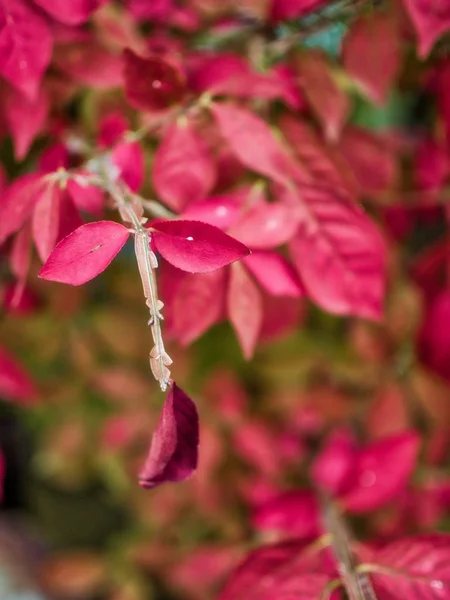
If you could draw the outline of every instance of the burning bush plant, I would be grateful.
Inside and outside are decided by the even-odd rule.
[[[65,598],[124,600],[175,598],[235,600],[351,600],[450,599],[450,539],[446,534],[450,504],[450,324],[448,183],[450,174],[450,1],[446,0],[121,0],[0,0],[0,214],[1,302],[0,390],[4,412],[18,417],[35,447],[23,467],[25,507],[50,549],[39,562],[39,583],[51,594]],[[0,472],[5,508],[12,474],[17,468],[0,428]]]

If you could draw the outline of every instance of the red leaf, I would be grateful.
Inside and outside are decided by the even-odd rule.
[[[173,298],[169,299],[172,317],[172,331],[182,345],[187,345],[197,339],[212,326],[223,318],[224,314],[227,274],[225,270],[220,269],[215,271],[198,275],[186,275],[180,283]]]
[[[25,157],[29,150],[33,141],[39,133],[41,133],[46,123],[49,111],[49,100],[46,92],[42,87],[38,92],[37,96],[32,101],[12,88],[6,93],[4,109],[6,121],[14,143],[15,156],[16,160],[21,160]]]
[[[289,185],[291,180],[301,176],[301,172],[294,160],[266,123],[261,119],[246,109],[228,104],[213,104],[212,111],[222,135],[225,139],[234,153],[247,168],[264,175],[281,184]]]
[[[300,18],[319,8],[327,2],[327,0],[273,0],[272,5],[271,19],[274,21],[282,21]]]
[[[158,426],[154,432],[148,457],[139,478],[140,485],[149,489],[166,482],[179,482],[188,478],[196,471],[198,459],[199,426],[197,409],[194,402],[173,382],[166,398]]]
[[[137,192],[142,186],[144,179],[145,163],[145,159],[142,147],[136,142],[122,142],[115,146],[112,152],[111,158],[114,163],[120,170],[120,176],[133,192]]]
[[[192,85],[197,92],[208,92],[213,95],[222,95],[242,97],[246,98],[281,99],[292,108],[296,109],[300,108],[302,101],[298,91],[296,92],[288,74],[282,70],[273,70],[269,72],[261,73],[254,72],[247,61],[239,55],[230,53],[217,55],[206,58],[194,72],[192,79]]]
[[[231,270],[227,302],[228,315],[231,323],[236,333],[246,359],[250,359],[254,352],[258,339],[261,328],[263,315],[262,298],[260,293],[257,287],[243,266],[239,264],[234,264]]]
[[[28,174],[15,180],[2,197],[0,203],[0,244],[10,235],[18,231],[31,216],[33,209],[38,197],[39,191],[42,185],[42,180],[40,176],[35,174]]]
[[[123,225],[109,221],[101,221],[84,224],[58,243],[39,273],[39,278],[78,286],[92,279],[105,270],[124,245],[129,237],[129,232]]]
[[[91,14],[98,9],[101,5],[106,3],[109,0],[70,0],[70,3],[66,0],[34,0],[34,2],[48,13],[53,18],[67,25],[78,25],[87,21]]]
[[[32,230],[34,242],[42,262],[46,261],[56,244],[58,236],[60,217],[60,199],[63,192],[58,183],[44,180],[40,188],[33,214],[32,223]]]
[[[301,324],[305,313],[303,304],[298,298],[274,296],[264,296],[264,316],[260,336],[260,343],[271,342],[292,332]]]
[[[60,50],[54,57],[54,62],[60,71],[66,76],[68,76],[81,85],[100,90],[107,90],[113,88],[117,88],[123,86],[122,67],[121,58],[102,47],[97,42],[91,41],[82,44],[76,44],[64,46]]]
[[[31,255],[31,232],[29,226],[24,226],[17,234],[14,239],[12,244],[10,258],[10,263],[11,271],[17,279],[23,291],[23,287],[25,283],[30,263]]]
[[[216,177],[215,166],[202,139],[197,133],[192,124],[187,121],[178,121],[168,129],[161,144],[155,154],[153,162],[153,184],[158,195],[169,207],[177,211],[181,211],[189,204],[202,199],[210,192],[214,185]]]
[[[400,40],[397,24],[393,15],[378,12],[362,16],[353,23],[344,40],[343,49],[343,60],[344,66],[348,73],[361,87],[364,92],[376,103],[383,104],[387,101],[389,92],[394,84],[401,65]]]
[[[382,239],[375,226],[367,216],[356,206],[335,196],[328,190],[316,188],[300,189],[304,212],[301,226],[297,235],[290,243],[291,256],[308,293],[321,307],[330,312],[343,315],[350,314],[377,320],[381,318],[383,301],[386,253]]]
[[[46,21],[26,0],[4,0],[0,5],[0,73],[15,87],[31,100],[36,97],[41,78],[50,61],[52,52],[52,37]]]
[[[384,546],[371,557],[369,571],[376,587],[382,590],[386,590],[395,600],[420,600],[448,600],[450,596],[450,536],[434,534],[418,536],[396,540]],[[385,596],[380,594],[380,599],[384,600]]]
[[[419,436],[414,431],[408,431],[403,433],[376,441],[360,450],[356,458],[353,477],[354,485],[345,495],[342,500],[348,511],[359,513],[375,510],[394,499],[405,487],[415,467],[420,444]]]
[[[159,221],[152,224],[152,239],[159,253],[170,263],[181,270],[193,273],[203,273],[214,270],[227,265],[248,255],[250,251],[242,244],[215,227],[198,221],[175,220],[171,221]]]
[[[4,348],[0,347],[0,396],[16,400],[21,400],[27,403],[35,399],[37,395],[37,391],[35,385],[21,365],[18,364],[14,358],[9,355]]]
[[[252,552],[238,568],[233,573],[220,595],[218,600],[314,600],[323,596],[324,589],[331,579],[326,575],[317,573],[317,555],[309,551],[307,547],[302,542],[292,541],[269,546],[264,546]]]
[[[98,127],[99,131],[98,136],[98,142],[99,146],[107,148],[121,141],[129,128],[129,124],[128,121],[122,113],[118,112],[111,112],[101,119]]]
[[[304,289],[294,269],[283,256],[274,252],[266,251],[256,251],[244,259],[244,263],[260,284],[268,293],[274,296],[283,296],[297,298],[304,296]]]
[[[252,206],[245,212],[240,220],[231,227],[229,234],[251,248],[260,249],[274,248],[288,242],[294,235],[298,227],[298,223],[296,211],[290,206],[281,202],[271,203],[262,201]]]
[[[320,533],[320,514],[318,502],[313,492],[308,490],[293,491],[285,492],[263,504],[254,511],[252,519],[253,526],[258,530],[280,533],[289,537],[294,537],[298,539],[307,539],[312,538]]]
[[[430,138],[424,138],[419,145],[415,154],[414,169],[415,178],[418,187],[422,190],[431,191],[436,191],[440,190],[444,183],[450,170],[450,162],[445,145],[437,142]]]
[[[450,382],[450,330],[449,326],[450,320],[450,293],[447,289],[439,293],[426,308],[418,337],[418,355],[421,361],[429,368]],[[448,263],[447,248],[446,257]]]
[[[180,69],[166,60],[157,56],[141,57],[129,49],[125,49],[123,56],[124,66],[125,92],[128,100],[132,106],[138,109],[152,111],[161,110],[181,101],[186,93],[186,80]]]
[[[348,95],[338,86],[333,76],[331,67],[324,55],[318,52],[309,51],[298,56],[297,65],[302,88],[308,103],[322,126],[326,138],[330,141],[336,141],[339,137],[350,108]]]
[[[424,58],[428,55],[437,39],[444,33],[450,30],[450,8],[448,0],[403,0],[406,8],[410,16],[416,30],[419,40],[419,56]]]

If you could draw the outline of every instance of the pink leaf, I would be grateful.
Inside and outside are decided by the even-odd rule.
[[[248,189],[243,193],[235,192],[221,196],[212,197],[192,204],[182,213],[182,218],[190,220],[195,220],[210,224],[223,230],[227,229],[231,226],[238,220],[241,210],[241,206],[246,196],[250,193]]]
[[[102,147],[107,147],[112,146],[122,140],[123,137],[129,128],[129,123],[125,116],[119,112],[112,112],[103,117],[99,123],[98,144]]]
[[[424,535],[396,540],[375,551],[370,558],[371,568],[371,578],[378,589],[387,591],[394,600],[417,600],[421,599],[432,600],[448,600],[450,596],[450,536],[437,534],[433,535]],[[381,600],[386,596],[380,594]]]
[[[346,491],[353,482],[355,463],[355,457],[356,445],[354,440],[347,430],[338,430],[329,436],[324,446],[313,462],[311,470],[311,475],[314,482],[318,487],[333,495],[341,494]]]
[[[294,269],[283,256],[277,253],[268,251],[256,251],[244,259],[244,264],[265,290],[271,295],[298,298],[304,296],[304,289]]]
[[[33,214],[32,223],[32,231],[35,244],[42,262],[46,261],[56,244],[58,236],[60,216],[60,200],[63,192],[58,183],[44,180],[40,189],[37,199]]]
[[[18,231],[31,216],[35,202],[36,203],[40,189],[42,186],[42,180],[40,176],[35,174],[28,174],[15,180],[7,190],[0,200],[0,244],[10,235]]]
[[[421,190],[432,191],[436,191],[440,190],[444,183],[450,170],[450,162],[445,145],[430,138],[425,138],[419,144],[415,155],[414,168],[415,178],[417,185]]]
[[[152,224],[152,238],[159,253],[170,263],[181,270],[193,273],[202,273],[215,270],[242,258],[250,253],[248,248],[216,227],[196,221],[178,220],[171,221],[160,221]]]
[[[144,179],[145,163],[145,159],[142,147],[136,142],[122,142],[114,147],[111,158],[114,163],[120,170],[120,176],[133,192],[137,192],[142,186]]]
[[[300,18],[313,11],[318,9],[328,1],[326,0],[272,0],[272,10],[271,17],[273,21],[282,21]]]
[[[394,187],[397,177],[397,158],[385,139],[380,136],[366,130],[352,126],[345,129],[339,143],[338,149],[348,165],[349,171],[353,172],[361,194],[366,195],[380,193]]]
[[[401,65],[400,40],[398,28],[393,14],[386,14],[379,11],[369,15],[361,17],[353,23],[344,40],[343,51],[343,60],[344,66],[348,73],[361,87],[366,94],[376,103],[383,104],[387,101],[389,92],[393,86]]]
[[[200,336],[216,323],[223,318],[225,305],[226,271],[220,269],[215,271],[198,275],[186,275],[182,280],[176,290],[175,296],[170,299],[170,305],[172,316],[172,330],[181,344],[188,345]]]
[[[184,75],[178,67],[158,56],[141,57],[129,49],[125,49],[123,56],[124,65],[123,69],[125,84],[125,92],[128,100],[132,106],[139,109],[152,111],[161,110],[181,101],[186,92],[186,83]]]
[[[21,365],[17,363],[15,359],[9,355],[4,348],[0,347],[0,395],[9,399],[20,400],[27,403],[35,399],[37,395],[37,391],[35,385]]]
[[[318,572],[318,564],[319,560],[315,553],[309,551],[303,542],[293,541],[268,546],[264,546],[252,552],[246,559],[232,574],[220,595],[218,600],[315,600],[325,596],[324,589],[331,579],[326,575]]]
[[[274,248],[288,242],[294,235],[298,227],[298,223],[296,211],[290,206],[281,202],[271,203],[261,201],[248,209],[243,215],[241,219],[230,228],[229,234],[251,248],[260,249]]]
[[[299,56],[297,60],[298,71],[302,88],[308,103],[322,126],[326,138],[330,141],[336,141],[339,137],[348,114],[350,107],[348,96],[338,85],[333,76],[331,67],[324,55],[318,52],[310,51]]]
[[[5,99],[5,118],[14,143],[15,156],[16,160],[22,160],[26,155],[37,135],[41,133],[46,123],[49,111],[49,100],[46,92],[42,87],[38,92],[37,96],[32,101],[12,88],[7,93]]]
[[[246,109],[228,104],[216,104],[211,107],[221,133],[234,153],[247,168],[264,175],[281,184],[289,185],[292,179],[300,176],[300,170],[287,150],[276,137],[268,125],[261,119]]]
[[[263,315],[262,299],[259,290],[244,267],[239,264],[234,264],[231,269],[227,303],[228,316],[237,336],[246,359],[250,359],[254,352],[258,339],[261,328]]]
[[[39,273],[39,278],[78,286],[92,279],[105,270],[124,245],[129,237],[129,232],[123,225],[109,221],[101,221],[84,224],[58,243]]]
[[[356,459],[353,477],[354,485],[345,495],[342,500],[348,511],[359,513],[377,509],[395,498],[405,487],[415,467],[420,445],[419,435],[412,431],[408,431],[403,433],[376,441],[359,451]]]
[[[31,100],[35,98],[44,72],[49,64],[52,52],[52,37],[46,20],[34,9],[30,3],[23,0],[4,0],[0,5],[0,73],[15,87]]]
[[[196,471],[198,459],[199,427],[197,408],[194,403],[174,382],[167,395],[159,422],[153,436],[148,456],[139,478],[140,485],[146,488],[152,488],[165,482],[176,482],[183,481],[191,476]]]
[[[284,536],[293,537],[300,539],[308,539],[318,535],[320,532],[320,514],[318,502],[313,492],[308,490],[293,491],[285,492],[263,504],[254,511],[252,519],[253,526],[258,530],[263,531],[269,531],[283,534]]]
[[[437,40],[443,33],[450,30],[450,8],[448,0],[402,0],[410,16],[416,30],[419,40],[419,51],[418,53],[421,58],[425,58],[429,53]]]
[[[18,281],[23,291],[30,263],[31,255],[31,234],[30,227],[26,225],[18,232],[13,241],[11,249],[10,260],[10,264],[11,270]]]
[[[321,307],[330,312],[343,315],[350,314],[377,320],[381,318],[383,301],[386,253],[382,239],[375,226],[367,216],[356,206],[332,194],[330,190],[315,188],[306,188],[300,190],[300,196],[303,202],[303,221],[297,235],[290,243],[291,256],[308,293]]]
[[[102,215],[104,211],[105,200],[103,191],[101,188],[88,184],[83,174],[79,173],[74,178],[70,178],[67,183],[67,190],[75,205],[78,209],[94,216],[98,217]]]
[[[168,128],[161,144],[155,154],[153,164],[153,185],[160,198],[173,210],[181,211],[189,204],[201,200],[210,192],[214,185],[216,177],[215,165],[207,150],[204,142],[191,123],[178,121]]]
[[[53,18],[67,25],[78,25],[87,21],[91,14],[98,9],[101,5],[106,3],[109,0],[70,0],[70,3],[66,0],[34,0],[34,2],[48,13]]]

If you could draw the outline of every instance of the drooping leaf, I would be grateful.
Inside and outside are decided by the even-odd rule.
[[[153,435],[150,449],[147,459],[139,477],[140,485],[149,489],[166,482],[180,482],[191,476],[196,471],[198,459],[199,425],[197,409],[194,403],[174,382],[167,395],[157,427]]]
[[[89,185],[83,173],[77,173],[74,177],[69,179],[67,183],[67,190],[74,203],[78,210],[83,211],[94,216],[98,217],[103,214],[105,202],[104,193],[102,189],[93,185]]]
[[[358,84],[371,100],[379,104],[384,104],[398,74],[401,63],[401,51],[399,30],[394,15],[379,12],[361,17],[353,23],[344,40],[343,49],[343,63],[348,73]]]
[[[26,0],[3,0],[0,6],[0,74],[6,79],[17,89],[23,93],[31,100],[35,99],[44,72],[49,64],[51,58],[53,42],[49,26],[44,17]]]
[[[37,395],[37,390],[34,383],[24,369],[3,347],[0,347],[0,397],[22,401],[26,404],[35,400]]]
[[[375,226],[363,212],[344,198],[340,198],[329,189],[311,187],[299,189],[299,197],[301,201],[303,214],[301,225],[297,234],[290,243],[291,256],[307,292],[318,305],[330,312],[343,315],[350,314],[377,320],[381,318],[384,296],[386,251],[380,235]]]
[[[353,485],[341,499],[347,510],[352,512],[361,513],[377,509],[393,499],[404,489],[415,467],[420,445],[420,439],[415,431],[407,431],[399,434],[375,441],[359,451],[355,459],[355,464],[353,472]]]
[[[323,53],[310,51],[307,53],[303,53],[297,57],[297,68],[302,88],[308,103],[323,129],[325,137],[330,141],[336,141],[339,137],[342,130],[350,108],[349,99],[346,93],[340,88],[333,75],[331,67]]]
[[[145,162],[144,152],[140,144],[136,142],[121,142],[113,149],[111,158],[114,164],[119,168],[120,176],[133,192],[137,192],[142,186],[144,180]]]
[[[368,570],[379,594],[380,599],[383,600],[385,590],[394,600],[403,600],[407,598],[413,600],[423,599],[430,600],[448,600],[450,596],[450,537],[446,535],[432,534],[399,539],[385,545],[374,552],[370,559],[371,566]]]
[[[50,181],[44,180],[40,188],[33,214],[32,223],[32,229],[33,237],[39,256],[44,263],[47,260],[57,241],[60,222],[60,202],[63,192],[58,183]]]
[[[450,7],[447,0],[402,0],[410,16],[416,30],[419,40],[419,56],[424,59],[429,53],[435,43],[442,34],[450,30]]]
[[[58,243],[39,273],[40,278],[78,286],[92,279],[105,270],[124,245],[129,237],[129,232],[123,225],[110,221],[98,221],[84,224]]]
[[[244,354],[245,358],[250,359],[254,352],[258,339],[262,323],[263,311],[261,295],[256,285],[244,267],[240,264],[234,264],[231,269],[227,300],[227,312],[231,323],[235,331]]]
[[[12,234],[19,230],[32,215],[33,208],[39,196],[39,191],[42,186],[42,180],[40,176],[35,174],[27,174],[15,180],[6,191],[0,200],[0,244]]]
[[[174,266],[182,270],[193,273],[203,273],[214,270],[227,265],[246,256],[250,253],[247,247],[215,227],[198,221],[174,220],[172,221],[159,221],[152,224],[152,238],[156,248],[165,259]]]
[[[88,20],[89,16],[103,4],[104,4],[109,0],[70,0],[70,2],[63,0],[34,0],[34,2],[48,13],[53,18],[67,25],[78,25],[83,23]]]
[[[47,92],[42,87],[38,92],[35,98],[31,100],[12,87],[6,94],[4,108],[6,121],[13,140],[15,157],[18,160],[22,160],[26,155],[37,135],[41,133],[46,123],[49,110],[49,100]]]
[[[244,259],[244,264],[268,294],[275,296],[283,296],[295,298],[301,298],[304,294],[304,289],[298,276],[292,266],[282,255],[272,251],[256,251]]]
[[[212,272],[194,275],[188,274],[181,281],[173,297],[169,298],[172,317],[172,331],[182,345],[188,345],[199,337],[212,326],[223,318],[225,311],[225,294],[227,278],[226,270],[221,269]]]
[[[154,187],[159,197],[173,210],[180,211],[190,204],[203,199],[213,188],[216,177],[215,165],[203,141],[191,123],[179,121],[168,128],[161,144],[155,154],[153,162],[152,177]]]
[[[131,50],[126,48],[123,55],[123,68],[126,96],[131,105],[138,109],[151,111],[165,109],[182,100],[186,92],[186,83],[184,75],[178,67],[157,55],[146,57],[140,56]]]
[[[297,490],[282,493],[256,508],[253,514],[252,521],[253,525],[257,530],[275,532],[289,538],[304,539],[310,539],[318,535],[320,530],[320,514],[318,501],[313,491],[309,490]]]
[[[261,119],[247,109],[228,104],[221,104],[217,103],[212,106],[212,111],[222,135],[236,156],[247,168],[264,175],[281,184],[289,185],[292,180],[302,176],[300,168],[288,151],[276,137],[268,125]]]

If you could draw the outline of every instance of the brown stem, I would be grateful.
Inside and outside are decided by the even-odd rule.
[[[357,563],[354,555],[351,549],[351,535],[345,522],[335,503],[323,492],[321,498],[323,516],[326,528],[332,537],[331,545],[345,589],[347,593],[349,600],[378,600],[369,577],[365,573],[357,572]]]

